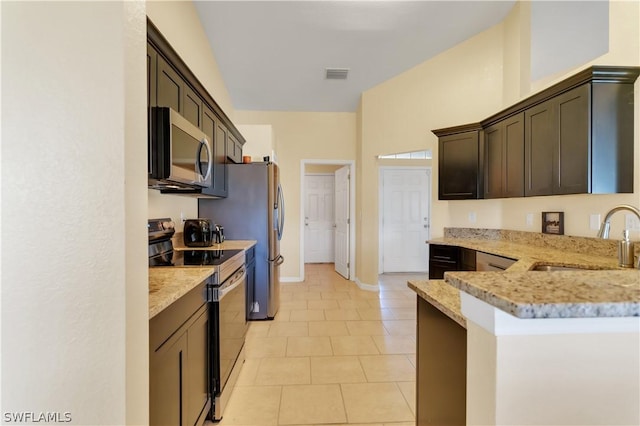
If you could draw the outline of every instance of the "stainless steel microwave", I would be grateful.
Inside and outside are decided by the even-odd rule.
[[[169,192],[200,192],[203,187],[210,187],[212,180],[213,155],[210,142],[204,133],[174,110],[167,107],[152,107],[149,112],[150,116],[149,178],[149,187]]]

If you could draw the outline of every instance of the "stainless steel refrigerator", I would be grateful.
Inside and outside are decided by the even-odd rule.
[[[255,287],[247,289],[249,308],[249,320],[274,319],[280,304],[280,275],[279,268],[284,260],[280,253],[280,244],[284,223],[284,199],[279,180],[279,167],[273,163],[252,163],[248,164],[227,164],[228,197],[223,199],[199,199],[199,217],[211,218],[216,223],[224,227],[225,238],[231,240],[257,240],[256,251]]]

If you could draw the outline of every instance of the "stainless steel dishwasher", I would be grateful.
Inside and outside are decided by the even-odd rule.
[[[504,271],[516,262],[516,260],[500,256],[490,254],[478,251],[476,254],[476,271]]]
[[[244,343],[248,325],[246,314],[246,274],[243,255],[222,265],[224,282],[214,291],[213,298],[210,308],[211,327],[212,391],[213,404],[211,414],[211,420],[220,420],[232,389],[237,379],[241,367],[244,362]],[[225,268],[228,272],[224,273]]]

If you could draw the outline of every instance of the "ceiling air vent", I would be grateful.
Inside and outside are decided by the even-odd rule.
[[[325,69],[326,73],[326,79],[332,79],[343,80],[347,79],[349,69],[341,68],[327,68]]]

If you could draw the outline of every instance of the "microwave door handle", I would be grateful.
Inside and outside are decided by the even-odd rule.
[[[206,182],[209,178],[211,174],[212,170],[212,163],[211,152],[209,146],[208,140],[204,137],[200,142],[196,158],[196,163],[197,173],[202,176],[202,181]],[[202,163],[200,159],[200,155],[203,148],[203,146],[206,150],[207,158],[207,171],[203,176],[202,172],[202,166],[201,168]]]

